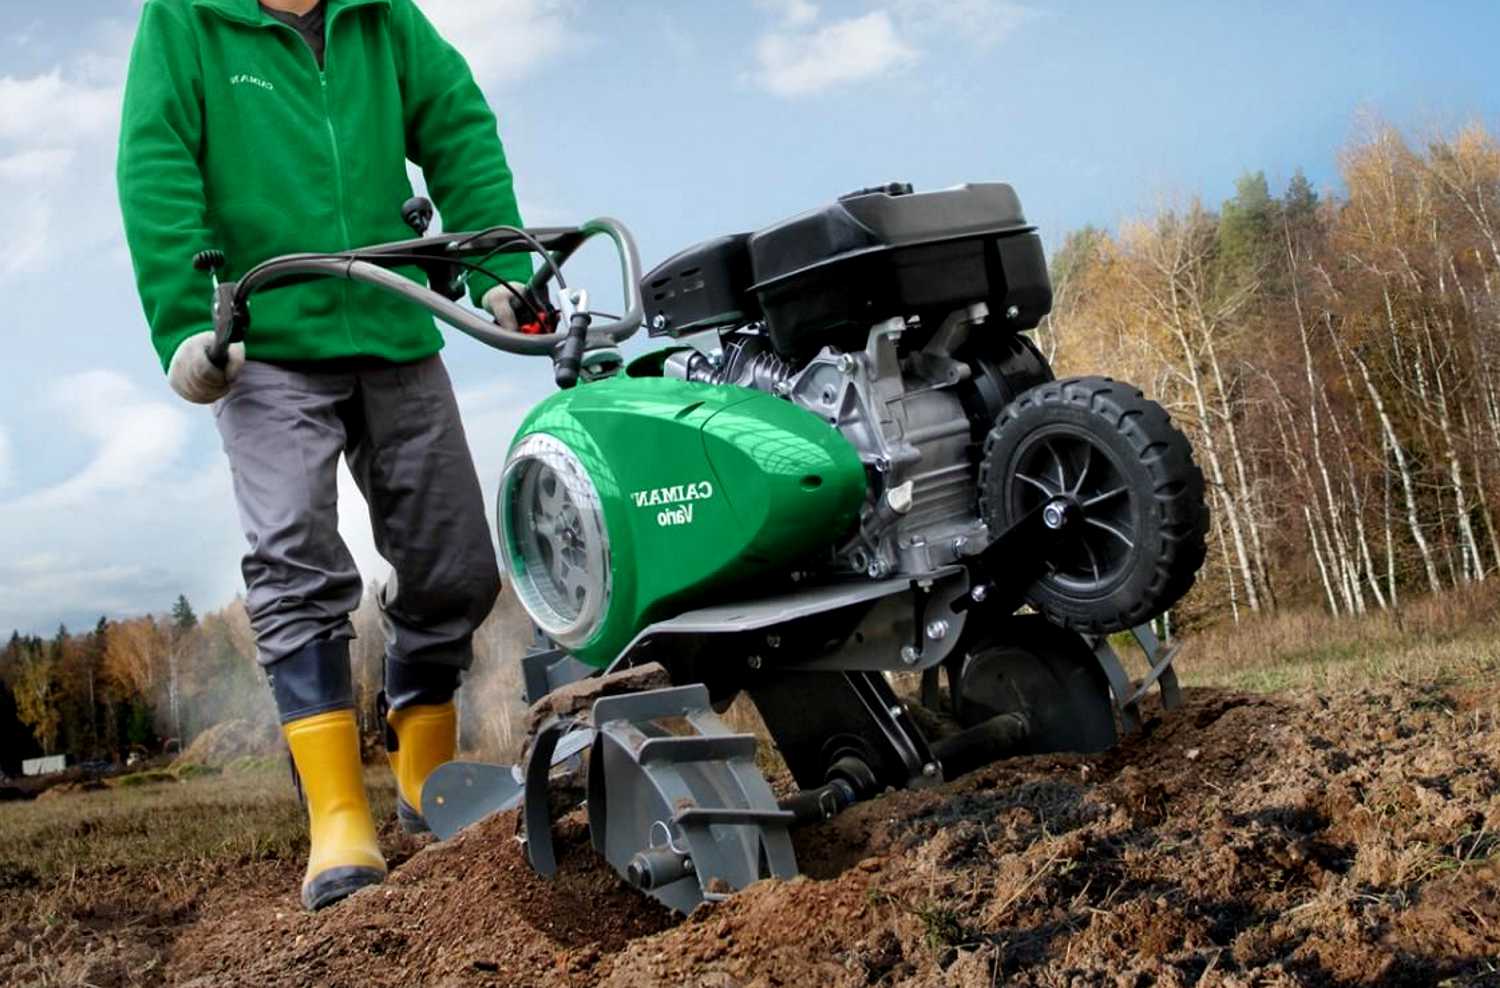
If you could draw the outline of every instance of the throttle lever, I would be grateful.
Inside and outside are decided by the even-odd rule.
[[[240,318],[236,318],[236,283],[220,283],[218,273],[227,265],[227,256],[222,250],[211,249],[199,252],[194,256],[193,265],[195,270],[209,274],[213,291],[212,315],[215,334],[214,342],[207,351],[208,359],[217,369],[226,370],[229,360],[229,348],[234,339],[237,327],[242,329],[249,314],[240,310]]]
[[[560,309],[568,325],[568,335],[557,347],[554,353],[556,385],[562,390],[572,389],[578,382],[592,318],[587,291],[580,289],[571,292],[565,291],[560,292]]]

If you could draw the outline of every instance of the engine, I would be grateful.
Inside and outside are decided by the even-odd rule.
[[[977,449],[999,412],[1018,392],[1051,378],[1045,362],[1024,337],[1003,333],[999,341],[983,339],[993,333],[988,307],[980,302],[949,315],[936,332],[924,331],[918,319],[893,318],[871,328],[864,349],[851,352],[828,347],[800,365],[776,353],[768,336],[756,326],[725,335],[721,348],[679,350],[666,360],[664,375],[691,381],[736,385],[775,394],[827,420],[858,450],[869,478],[870,496],[863,510],[858,533],[836,551],[833,564],[837,571],[862,573],[873,579],[928,572],[985,549],[991,537],[978,512]],[[999,360],[974,357],[974,350],[998,351]]]
[[[658,266],[643,282],[652,333],[692,343],[667,359],[662,373],[686,380],[733,384],[777,394],[837,427],[863,458],[871,492],[857,535],[837,551],[834,567],[878,578],[929,571],[984,549],[991,537],[979,515],[977,486],[979,447],[1003,407],[1021,391],[1052,378],[1046,363],[1020,332],[1035,327],[1051,308],[1052,293],[1042,244],[1009,184],[981,183],[920,194],[902,184],[865,190],[758,231],[722,237],[691,247]]]

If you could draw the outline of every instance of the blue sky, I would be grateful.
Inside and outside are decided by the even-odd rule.
[[[1500,3],[1261,2],[1007,2],[990,0],[418,0],[467,54],[500,116],[529,221],[553,225],[611,213],[635,228],[649,264],[699,239],[770,222],[858,186],[903,179],[927,188],[993,178],[1013,182],[1050,244],[1085,222],[1112,226],[1159,203],[1194,195],[1221,201],[1244,169],[1265,169],[1275,188],[1300,167],[1322,188],[1336,186],[1336,152],[1369,113],[1420,134],[1500,116]],[[75,0],[47,5],[0,0],[0,186],[11,238],[0,258],[0,625],[39,632],[163,608],[181,591],[203,609],[224,603],[239,589],[240,536],[211,416],[172,397],[153,358],[122,243],[112,176],[120,87],[140,0]],[[455,339],[448,353],[484,486],[493,487],[510,434],[526,406],[546,394],[550,368]],[[369,577],[384,573],[350,489],[341,526]],[[610,283],[598,258],[582,271],[601,290]]]

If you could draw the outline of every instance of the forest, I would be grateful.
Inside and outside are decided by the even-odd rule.
[[[1350,620],[1484,582],[1500,571],[1500,297],[1500,144],[1479,124],[1417,142],[1388,126],[1370,124],[1339,153],[1339,188],[1318,190],[1300,172],[1274,191],[1260,171],[1240,176],[1235,195],[1216,209],[1196,199],[1164,205],[1114,231],[1090,227],[1069,234],[1054,255],[1055,308],[1036,341],[1065,374],[1098,373],[1139,382],[1191,437],[1206,476],[1213,512],[1209,562],[1193,594],[1170,617],[1178,634],[1307,607]],[[184,743],[224,717],[270,716],[242,603],[199,618],[181,597],[164,615],[101,621],[93,629],[41,638],[13,634],[0,654],[0,771],[14,775],[21,759],[44,752],[118,761],[135,745],[149,752]],[[359,689],[370,693],[378,668],[379,634],[368,606],[356,618]],[[505,632],[491,630],[484,646],[493,652]]]
[[[1415,145],[1390,126],[1371,125],[1338,156],[1342,191],[1320,193],[1298,172],[1277,196],[1260,172],[1240,177],[1235,196],[1216,211],[1195,200],[1163,207],[1113,233],[1091,228],[1072,233],[1054,257],[1056,307],[1039,340],[1066,374],[1097,371],[1141,383],[1189,434],[1207,479],[1213,514],[1209,564],[1190,600],[1174,616],[1180,627],[1268,614],[1282,608],[1315,605],[1345,617],[1398,608],[1409,598],[1484,582],[1500,565],[1495,513],[1500,467],[1500,146],[1478,124]]]

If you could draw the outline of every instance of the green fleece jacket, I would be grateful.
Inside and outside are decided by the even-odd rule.
[[[126,88],[117,172],[126,233],[152,338],[165,368],[181,340],[211,328],[211,285],[191,264],[196,252],[213,247],[227,252],[230,279],[268,258],[285,253],[338,251],[412,236],[399,212],[412,193],[405,162],[419,165],[449,231],[521,224],[512,181],[494,117],[462,56],[438,34],[413,0],[328,0],[325,69],[295,29],[264,14],[257,0],[146,0],[134,48]],[[254,297],[246,350],[251,359],[301,361],[366,355],[407,363],[440,350],[443,338],[426,312],[368,286],[326,279]],[[499,279],[525,279],[532,269],[529,257],[504,257],[486,266],[495,278],[470,278],[475,302]]]

